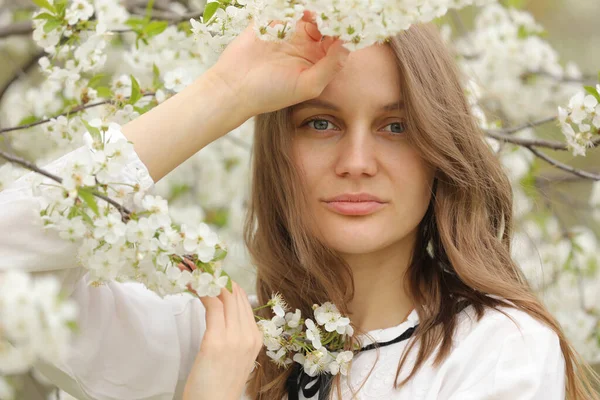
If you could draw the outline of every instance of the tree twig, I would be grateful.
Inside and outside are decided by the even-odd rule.
[[[521,79],[525,80],[532,76],[541,76],[546,77],[558,82],[571,83],[593,84],[597,83],[597,78],[593,76],[589,75],[583,75],[579,78],[569,77],[563,77],[552,74],[547,71],[529,71],[521,75]]]
[[[83,105],[79,105],[66,112],[56,115],[52,117],[40,120],[32,123],[9,128],[0,129],[0,135],[9,132],[26,129],[50,122],[53,119],[55,119],[61,116],[66,116],[71,114],[80,112],[84,110],[107,104],[111,104],[115,105],[120,102],[113,100],[105,100],[99,102]],[[153,96],[156,94],[152,92],[142,94],[142,97]]]
[[[33,27],[31,21],[23,21],[19,22],[16,22],[9,25],[0,26],[0,38],[3,38],[11,36],[18,36],[31,34],[33,31]]]
[[[518,132],[525,129],[532,128],[543,125],[556,120],[557,118],[556,116],[547,117],[536,121],[529,122],[525,124],[510,128],[498,129],[490,129],[486,130],[486,133],[492,133],[510,135]]]
[[[556,150],[564,151],[569,150],[568,145],[562,142],[541,139],[537,139],[521,138],[506,134],[504,134],[492,131],[487,131],[486,135],[497,140],[527,147],[527,146],[531,146],[540,147]],[[592,142],[592,147],[597,147],[600,143],[600,137]]]
[[[19,68],[16,72],[0,89],[0,103],[9,87],[20,78],[27,74],[31,68],[37,65],[38,60],[45,55],[45,51],[40,51],[32,56],[23,66]]]
[[[600,181],[600,174],[597,174],[579,169],[563,163],[550,157],[544,153],[532,146],[524,146],[535,155],[540,158],[552,165],[560,169],[573,174],[584,178],[593,180]]]
[[[62,183],[63,179],[62,178],[40,168],[34,164],[24,159],[0,150],[0,157],[1,157],[13,163],[20,165],[25,168],[40,174],[49,178],[57,182],[58,183]],[[95,192],[91,192],[93,195],[103,200],[116,208],[120,213],[123,220],[126,221],[131,213],[131,211],[114,200],[100,193],[93,191]]]

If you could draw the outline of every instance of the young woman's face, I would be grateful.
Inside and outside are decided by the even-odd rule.
[[[293,106],[292,117],[296,131],[293,142],[293,157],[304,178],[309,196],[310,206],[319,230],[318,234],[328,246],[343,254],[363,254],[373,252],[415,237],[417,226],[423,217],[430,201],[434,172],[424,161],[406,138],[412,128],[405,123],[405,112],[400,93],[400,78],[391,49],[382,45],[374,45],[352,53],[345,66],[318,98]],[[342,198],[335,202],[335,196],[364,194],[375,198]]]

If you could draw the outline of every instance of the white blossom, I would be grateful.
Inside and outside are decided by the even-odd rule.
[[[319,329],[310,318],[305,320],[306,330],[306,335],[309,340],[311,340],[313,347],[318,350],[322,347],[321,338],[321,334]]]
[[[351,361],[353,357],[353,351],[344,351],[335,355],[335,359],[328,365],[328,370],[332,375],[336,375],[339,373],[344,376],[348,374],[348,368]]]

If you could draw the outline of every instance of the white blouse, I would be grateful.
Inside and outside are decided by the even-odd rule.
[[[118,400],[156,400],[181,399],[184,386],[201,342],[205,328],[205,312],[200,301],[187,294],[161,298],[140,284],[112,282],[100,287],[88,286],[86,271],[77,263],[76,252],[77,245],[63,240],[53,231],[42,229],[38,203],[29,187],[30,172],[0,193],[0,271],[13,268],[39,273],[51,273],[61,280],[64,288],[80,307],[79,332],[72,344],[67,359],[52,364],[39,362],[37,370],[59,387],[79,399]],[[351,385],[356,390],[375,366],[358,395],[357,399],[464,400],[506,399],[515,400],[561,400],[565,398],[565,364],[556,333],[522,311],[504,308],[515,322],[495,310],[489,310],[479,322],[475,321],[473,309],[469,307],[461,312],[451,354],[441,365],[434,367],[430,358],[409,383],[399,390],[392,389],[400,356],[408,341],[360,353],[355,357],[351,369]],[[378,342],[391,340],[419,322],[414,310],[405,322],[393,327],[369,332]],[[149,186],[153,184],[145,166],[136,154],[123,171],[123,182],[133,182],[137,170],[144,172],[142,186]],[[89,151],[83,146],[46,166],[46,170],[56,172],[74,153]],[[412,352],[399,379],[407,373],[415,359],[417,347]],[[351,399],[346,378],[342,382],[343,399]]]

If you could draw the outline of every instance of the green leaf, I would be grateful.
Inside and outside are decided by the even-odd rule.
[[[67,5],[67,0],[55,0],[55,7],[57,11],[57,14],[64,18],[65,13]]]
[[[31,115],[22,119],[18,124],[18,126],[27,125],[34,123],[38,121],[38,118],[35,116]]]
[[[85,212],[84,212],[82,213],[81,214],[82,217],[88,224],[93,225],[94,225],[94,222],[90,216]]]
[[[138,18],[130,18],[124,23],[129,26],[133,29],[137,29],[141,30],[145,25],[147,22],[146,20]]]
[[[152,37],[157,35],[163,32],[168,26],[168,22],[166,21],[152,21],[143,28],[143,33],[145,33],[148,37]]]
[[[153,64],[153,85],[155,89],[161,88],[160,71],[156,64]]]
[[[32,18],[34,19],[38,19],[55,20],[57,19],[56,16],[53,15],[48,13],[42,13]]]
[[[101,141],[102,139],[102,137],[99,129],[95,127],[90,126],[88,122],[83,119],[81,119],[81,120],[88,131],[94,140]]]
[[[63,24],[62,23],[60,20],[54,19],[56,20],[48,20],[44,26],[44,28],[43,28],[45,33],[48,33],[54,30]]]
[[[56,11],[55,7],[46,0],[32,0],[34,4],[41,8],[47,9],[48,10],[54,13],[56,13]]]
[[[113,93],[111,89],[108,87],[102,86],[95,89],[98,93],[98,96],[104,98],[111,98],[113,97]]]
[[[106,76],[106,74],[104,74],[100,73],[93,76],[88,83],[88,85],[87,86],[96,90],[100,85]]]
[[[78,195],[90,208],[97,215],[99,215],[99,211],[97,203],[95,197],[88,189],[84,188],[80,188],[78,191]]]
[[[227,253],[227,251],[226,250],[219,247],[219,248],[216,249],[215,256],[214,255],[213,261],[217,261],[222,260],[226,257]]]
[[[589,94],[593,96],[600,102],[600,95],[594,86],[584,86],[584,88]]]
[[[213,2],[206,4],[201,22],[205,23],[210,20],[215,13],[220,7],[220,3],[218,2]]]
[[[129,102],[128,103],[133,105],[134,104],[142,97],[140,87],[138,82],[133,75],[130,75],[132,87],[130,98]]]

